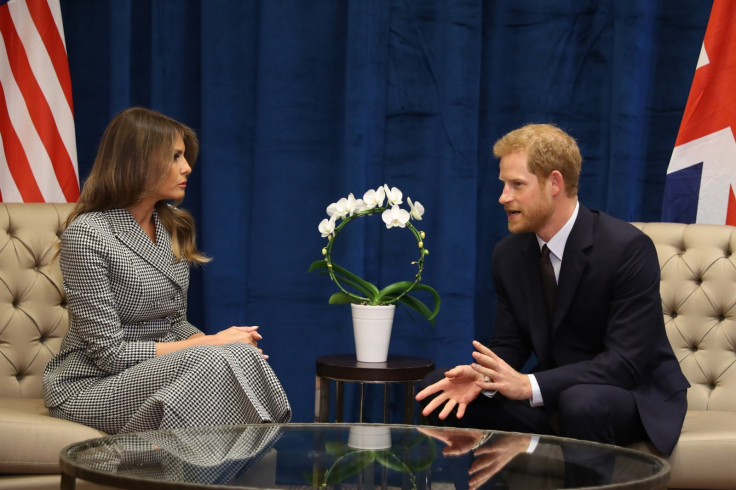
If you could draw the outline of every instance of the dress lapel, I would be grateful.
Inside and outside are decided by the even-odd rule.
[[[180,274],[176,274],[174,266],[175,261],[171,245],[170,235],[160,221],[155,210],[153,217],[155,225],[157,240],[155,244],[138,224],[130,213],[124,209],[114,209],[106,212],[111,228],[120,242],[171,280],[181,288],[182,286]]]

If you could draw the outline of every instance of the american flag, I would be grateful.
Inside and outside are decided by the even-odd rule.
[[[0,0],[0,201],[13,202],[75,202],[79,196],[79,186],[71,85],[59,0]]]
[[[736,225],[736,140],[734,136],[736,129],[736,0],[714,0],[689,96],[667,173],[663,206],[662,221]]]

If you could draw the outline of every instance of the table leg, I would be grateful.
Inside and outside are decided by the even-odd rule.
[[[413,420],[414,396],[414,382],[408,382],[404,384],[404,424],[414,424]]]
[[[389,390],[390,384],[388,383],[384,383],[383,406],[383,423],[388,425],[389,421],[389,417],[390,397],[390,388]]]
[[[61,476],[60,490],[74,490],[75,488],[76,478],[65,473],[62,473]]]
[[[364,404],[364,392],[365,386],[363,382],[359,383],[360,387],[360,399],[359,414],[359,418],[358,422],[361,423],[363,422]]]
[[[329,412],[330,380],[317,375],[315,383],[315,411],[314,418],[315,422],[329,422]]]
[[[343,422],[344,410],[344,382],[340,381],[336,381],[336,422],[340,423]]]

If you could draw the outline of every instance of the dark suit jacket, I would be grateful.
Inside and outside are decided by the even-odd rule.
[[[517,369],[521,368],[533,352],[539,360],[535,372],[547,410],[554,411],[559,394],[568,387],[579,384],[607,384],[621,387],[633,392],[645,430],[656,447],[669,455],[678,439],[687,406],[685,394],[689,384],[682,373],[665,332],[660,295],[660,270],[655,248],[649,237],[628,223],[601,212],[591,211],[582,206],[566,244],[559,277],[552,326],[548,325],[541,285],[539,265],[540,251],[535,235],[531,233],[509,235],[496,246],[493,257],[493,271],[498,303],[494,336],[489,345],[500,357]]]

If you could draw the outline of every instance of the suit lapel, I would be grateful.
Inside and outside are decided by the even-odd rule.
[[[578,215],[565,246],[556,295],[556,301],[552,328],[552,332],[556,331],[570,306],[573,300],[584,271],[588,265],[587,249],[592,246],[595,222],[593,214],[581,204]]]
[[[169,235],[154,212],[154,221],[156,229],[157,243],[153,243],[128,211],[123,208],[106,211],[112,231],[121,243],[171,280],[181,288],[183,287],[180,276],[173,270],[174,258]]]

